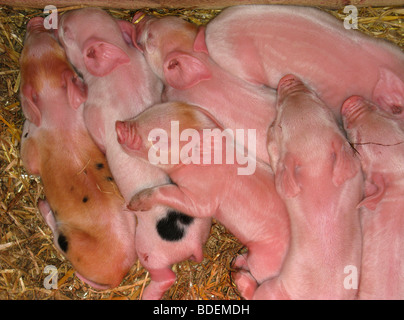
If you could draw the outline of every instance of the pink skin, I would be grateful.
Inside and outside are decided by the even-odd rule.
[[[26,118],[22,134],[21,149],[21,158],[25,167],[30,174],[40,175],[44,186],[44,191],[47,199],[38,201],[38,207],[44,219],[53,232],[55,245],[72,264],[81,279],[96,288],[102,290],[119,285],[123,278],[137,259],[134,248],[134,223],[132,214],[127,209],[112,179],[105,157],[94,143],[84,124],[83,105],[87,97],[87,88],[70,67],[64,52],[51,33],[43,27],[43,18],[37,17],[30,20],[27,26],[27,35],[20,61],[21,69],[21,84],[20,88],[22,109]],[[63,236],[65,248],[61,248],[58,240]]]
[[[163,101],[182,101],[202,107],[211,113],[225,128],[236,129],[257,129],[257,143],[256,150],[258,158],[268,162],[268,157],[266,145],[266,135],[268,124],[275,118],[275,107],[276,95],[275,90],[263,86],[259,87],[241,80],[227,72],[214,63],[205,49],[199,46],[200,41],[197,41],[203,30],[192,24],[177,17],[166,17],[159,19],[147,16],[136,25],[137,33],[136,43],[143,50],[145,57],[151,68],[155,73],[166,85]],[[247,141],[246,135],[243,141]],[[138,18],[137,14],[134,19]]]
[[[341,111],[345,128],[349,139],[357,151],[360,157],[365,177],[365,199],[360,203],[363,240],[362,269],[359,290],[359,299],[404,299],[404,288],[403,284],[404,274],[403,248],[404,238],[404,218],[402,214],[404,208],[404,204],[402,196],[404,191],[403,179],[404,175],[404,124],[374,104],[361,97],[353,96],[344,103]]]
[[[360,201],[362,194],[362,177],[359,160],[355,157],[352,149],[341,132],[331,110],[295,76],[288,75],[282,78],[278,87],[277,117],[269,131],[269,148],[271,156],[271,165],[275,172],[276,188],[286,205],[291,219],[291,245],[280,274],[277,278],[268,281],[257,288],[252,297],[257,299],[354,299],[358,290],[344,288],[344,268],[350,265],[355,266],[359,274],[361,262],[361,239],[359,214],[356,207]]]
[[[88,86],[88,96],[84,113],[86,125],[97,144],[105,153],[115,180],[127,204],[134,194],[145,188],[167,183],[168,177],[164,172],[145,162],[128,156],[117,141],[115,121],[131,118],[149,106],[161,100],[162,84],[149,68],[141,52],[132,45],[137,32],[131,23],[114,19],[104,11],[94,8],[86,8],[67,13],[60,19],[59,38],[70,61],[82,75]],[[169,269],[170,265],[192,257],[202,260],[202,243],[206,240],[211,224],[210,219],[196,220],[188,228],[184,238],[180,241],[163,241],[156,232],[156,222],[167,213],[167,207],[155,207],[148,215],[139,217],[136,229],[136,249],[141,263],[150,273],[152,281],[144,292],[142,299],[159,299],[175,280],[175,274]]]
[[[180,211],[195,217],[203,218],[212,217],[218,220],[244,244],[249,248],[247,257],[239,256],[236,261],[236,267],[240,267],[249,272],[256,282],[260,283],[278,274],[289,244],[289,217],[285,207],[275,189],[274,177],[269,166],[261,162],[257,162],[255,172],[250,175],[239,175],[237,169],[240,164],[227,164],[223,159],[223,164],[203,164],[203,156],[207,153],[206,144],[210,151],[226,154],[226,146],[220,148],[212,146],[210,141],[202,138],[203,129],[219,129],[223,130],[207,112],[200,108],[186,104],[170,102],[151,107],[132,120],[124,122],[117,122],[116,127],[119,139],[128,154],[148,161],[149,149],[161,147],[161,141],[152,143],[148,136],[151,129],[158,128],[170,132],[171,121],[179,120],[180,133],[187,129],[193,129],[200,137],[197,157],[202,164],[189,163],[185,165],[181,160],[179,164],[158,164],[169,175],[173,183],[144,190],[134,196],[131,201],[129,207],[136,211],[146,211],[156,205],[164,205]],[[172,138],[169,133],[168,138],[169,144]],[[180,142],[181,151],[185,143]],[[173,152],[170,146],[169,153]]]
[[[280,78],[286,74],[293,74],[305,81],[338,116],[342,104],[350,95],[357,94],[377,103],[388,112],[404,117],[404,55],[399,48],[383,40],[373,38],[351,29],[345,29],[342,22],[328,14],[313,8],[293,6],[258,6],[249,5],[232,7],[225,10],[206,26],[206,44],[209,54],[216,63],[229,72],[243,79],[260,86],[265,85],[276,88]]]

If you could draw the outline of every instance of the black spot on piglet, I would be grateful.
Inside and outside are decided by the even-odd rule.
[[[68,242],[66,237],[62,234],[61,233],[58,237],[57,241],[62,251],[67,252],[68,248]]]
[[[182,213],[175,211],[169,211],[166,216],[158,221],[156,225],[157,231],[160,236],[163,240],[170,241],[177,241],[181,240],[184,236],[186,232],[186,227],[191,224],[194,220],[194,218],[186,215]]]
[[[97,169],[100,170],[104,168],[104,164],[102,163],[97,163],[96,166]]]

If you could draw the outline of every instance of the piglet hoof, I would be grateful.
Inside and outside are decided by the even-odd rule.
[[[149,284],[144,291],[142,296],[142,300],[157,300],[161,299],[167,290],[173,285],[176,280],[176,274],[170,269],[159,269],[155,270],[149,270],[151,280]]]
[[[247,259],[247,254],[239,254],[235,259],[233,264],[233,268],[237,269],[241,269],[246,271],[250,271],[249,270]]]
[[[128,206],[128,209],[138,212],[147,211],[151,210],[151,209],[153,205],[151,202],[150,198],[153,193],[152,188],[148,188],[141,191],[134,195],[131,200]]]
[[[258,285],[256,281],[252,275],[249,272],[245,271],[241,271],[237,272],[233,272],[232,275],[235,285],[236,283],[237,288],[241,295],[243,297],[247,300],[251,300],[253,297]]]

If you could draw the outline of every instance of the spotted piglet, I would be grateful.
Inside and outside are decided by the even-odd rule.
[[[162,84],[149,67],[143,55],[133,44],[132,38],[136,38],[136,31],[133,25],[127,21],[118,20],[99,8],[85,8],[65,13],[61,19],[58,32],[60,41],[69,60],[83,77],[88,86],[88,98],[84,107],[85,123],[92,137],[100,148],[104,151],[116,183],[124,199],[128,202],[134,194],[145,188],[166,183],[170,180],[163,171],[145,162],[127,155],[122,149],[116,138],[115,121],[132,118],[145,109],[161,100]],[[211,224],[211,219],[196,219],[160,206],[154,208],[148,215],[138,216],[136,228],[136,249],[140,262],[149,272],[151,280],[142,295],[142,299],[160,299],[164,293],[175,281],[175,273],[168,266],[192,257],[198,261],[202,261],[202,244],[208,237]]]
[[[210,114],[202,108],[179,102],[169,102],[151,107],[130,121],[116,123],[119,142],[128,154],[152,162],[164,170],[170,177],[171,183],[143,190],[134,196],[129,205],[130,209],[137,211],[146,211],[156,205],[164,205],[198,218],[216,218],[244,244],[248,247],[248,256],[238,256],[235,267],[240,267],[251,274],[255,281],[260,283],[278,274],[289,245],[289,217],[283,202],[275,190],[274,176],[270,166],[251,157],[246,168],[239,163],[240,153],[244,153],[244,149],[234,143],[232,135],[222,128]],[[157,150],[160,156],[168,155],[166,159],[153,159]],[[179,136],[172,128],[178,122]],[[221,139],[225,137],[227,145],[222,145]],[[249,166],[252,170],[243,172]]]
[[[27,35],[20,62],[21,66],[21,103],[26,119],[23,130],[21,156],[24,166],[30,174],[40,175],[43,183],[46,200],[40,200],[38,206],[43,217],[53,232],[56,247],[66,256],[76,270],[76,275],[81,279],[97,289],[107,289],[118,285],[136,260],[134,241],[135,221],[133,215],[129,213],[122,197],[118,191],[104,156],[87,132],[83,117],[83,104],[87,96],[87,88],[71,68],[62,49],[51,33],[44,29],[42,18],[38,17],[30,20],[27,27]]]

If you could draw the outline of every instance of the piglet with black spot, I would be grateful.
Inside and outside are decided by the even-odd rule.
[[[255,171],[247,172],[240,170],[242,166],[236,162],[238,153],[244,153],[244,148],[235,144],[232,138],[208,112],[201,108],[183,103],[171,102],[151,107],[130,121],[116,123],[119,141],[128,154],[153,162],[152,156],[153,152],[168,153],[168,163],[155,163],[169,175],[173,183],[143,190],[132,198],[129,207],[136,211],[146,211],[156,205],[164,205],[197,218],[215,218],[219,221],[243,243],[248,247],[248,255],[238,257],[235,262],[235,266],[243,269],[242,273],[249,273],[254,280],[254,284],[248,283],[248,288],[240,288],[248,297],[258,284],[277,275],[281,267],[288,248],[290,235],[289,218],[285,205],[276,191],[274,177],[271,167],[263,162],[250,159],[256,163]],[[178,142],[170,127],[177,121],[181,138]],[[175,162],[174,152],[179,155],[181,161]],[[237,286],[245,284],[237,281],[240,277],[237,272],[236,280]],[[226,141],[226,145],[218,142],[223,137]],[[222,161],[218,161],[217,155],[222,156]],[[235,153],[237,157],[231,157],[230,153]]]
[[[134,26],[127,21],[115,19],[105,11],[97,8],[84,8],[66,13],[60,20],[58,33],[60,42],[64,48],[67,56],[77,71],[81,73],[89,88],[89,93],[84,110],[85,123],[92,137],[100,148],[104,151],[116,183],[124,199],[128,202],[135,193],[143,189],[168,182],[168,176],[162,171],[146,162],[128,156],[122,149],[116,138],[115,125],[116,120],[130,119],[145,109],[161,100],[162,82],[153,74],[142,53],[132,44],[137,35]],[[179,262],[193,256],[198,260],[202,260],[202,242],[207,239],[211,223],[210,219],[194,219],[193,223],[186,224],[183,215],[173,215],[165,207],[161,206],[153,209],[149,214],[139,218],[136,230],[136,248],[141,263],[149,271],[152,280],[143,293],[142,299],[159,299],[175,279],[175,274],[167,267],[170,263]]]
[[[83,115],[83,103],[87,97],[87,88],[70,66],[63,50],[50,32],[43,27],[43,18],[37,17],[28,22],[25,44],[21,57],[21,103],[26,119],[22,135],[21,156],[24,166],[30,174],[40,175],[43,183],[46,200],[40,200],[38,206],[43,217],[53,232],[55,244],[69,260],[77,271],[77,276],[98,290],[118,286],[137,258],[135,248],[135,218],[126,209],[125,203],[114,182],[104,155],[94,143],[85,126]]]

